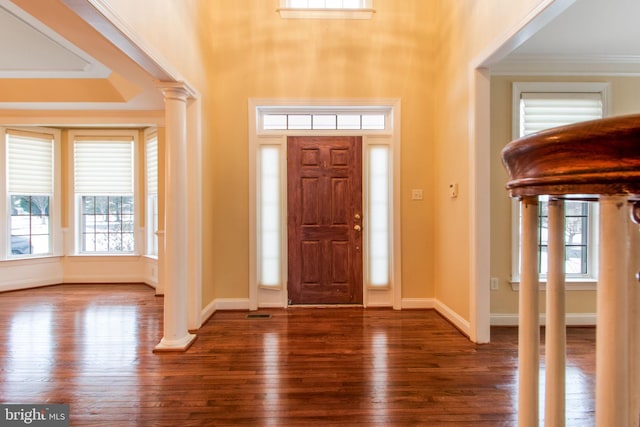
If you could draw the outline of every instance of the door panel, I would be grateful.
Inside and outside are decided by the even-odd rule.
[[[362,231],[355,226],[362,227],[362,139],[358,137],[288,137],[288,245],[289,261],[288,293],[291,304],[319,304],[362,303]]]

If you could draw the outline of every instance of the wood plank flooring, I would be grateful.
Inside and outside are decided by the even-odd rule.
[[[0,299],[0,401],[4,403],[69,403],[72,426],[308,426],[312,425],[447,426],[516,426],[517,354],[517,328],[492,328],[492,344],[474,345],[433,310],[405,310],[345,308],[297,308],[259,311],[272,315],[270,319],[246,319],[247,312],[217,312],[197,333],[199,337],[186,353],[152,353],[162,336],[162,298],[145,285],[62,285],[1,294]],[[568,328],[567,426],[593,426],[594,422],[595,329],[591,328]]]

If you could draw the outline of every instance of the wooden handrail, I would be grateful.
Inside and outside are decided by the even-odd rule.
[[[588,121],[551,129],[530,135],[510,142],[502,151],[502,160],[510,178],[506,186],[512,197],[544,195],[603,195],[628,194],[633,199],[640,199],[640,114]]]
[[[520,426],[538,426],[539,327],[538,216],[539,195],[549,196],[548,215],[548,264],[546,304],[545,360],[546,364],[545,425],[563,426],[565,421],[565,307],[564,199],[597,200],[600,206],[599,225],[599,279],[597,296],[596,395],[596,427],[638,427],[640,416],[640,292],[636,277],[640,262],[640,236],[637,225],[640,221],[640,114],[594,120],[546,130],[512,141],[502,150],[502,159],[510,179],[506,186],[511,197],[521,199],[521,274],[519,300],[519,385],[518,410]],[[631,224],[630,215],[637,224]]]

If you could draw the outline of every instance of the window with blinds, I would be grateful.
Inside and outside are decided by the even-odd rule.
[[[7,178],[7,188],[10,205],[10,220],[9,229],[11,256],[43,255],[52,253],[51,237],[50,206],[54,191],[54,139],[52,135],[15,130],[6,130]]]
[[[601,93],[572,93],[568,92],[562,93],[526,93],[521,93],[520,104],[520,128],[519,137],[528,135],[542,130],[574,123],[603,118],[603,102]]]
[[[547,129],[584,121],[599,119],[604,116],[605,109],[606,87],[599,83],[595,84],[583,83],[576,84],[568,83],[523,83],[514,85],[514,99],[518,101],[517,116],[513,119],[518,125],[518,130],[514,137],[518,138]],[[575,201],[565,201],[565,272],[568,278],[577,279],[581,278],[594,279],[596,274],[595,235],[597,228],[595,223],[596,207],[587,202]],[[547,198],[541,196],[539,206],[539,227],[538,231],[539,249],[539,274],[544,277],[547,272],[548,229]],[[519,277],[519,250],[518,252],[517,276]]]
[[[157,135],[153,134],[146,138],[145,145],[146,203],[146,251],[147,255],[154,256],[158,256],[158,238],[157,233],[159,225],[158,220],[158,142]]]
[[[135,224],[134,209],[134,140],[130,137],[75,137],[74,142],[74,188],[79,215],[78,227],[79,247],[81,253],[133,253],[135,249],[134,228]]]

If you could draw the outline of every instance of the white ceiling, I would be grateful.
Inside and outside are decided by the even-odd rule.
[[[103,78],[108,77],[111,71],[103,65],[33,17],[22,10],[9,1],[1,0],[0,5],[0,78]]]
[[[591,73],[640,74],[640,25],[637,21],[640,16],[640,0],[577,0],[569,8],[501,61],[490,68],[494,74],[587,74]],[[162,99],[150,78],[141,74],[139,68],[123,55],[118,59],[112,54],[101,56],[99,60],[82,50],[82,46],[98,55],[107,49],[94,47],[97,42],[84,34],[73,42],[62,36],[68,28],[68,24],[59,23],[59,18],[41,7],[32,9],[31,14],[39,16],[40,20],[15,5],[34,5],[25,0],[0,0],[0,79],[14,78],[82,78],[105,79],[112,75],[115,70],[119,76],[127,76],[133,86],[140,87],[140,94],[122,103],[87,103],[73,106],[69,104],[59,105],[49,102],[48,108],[138,108],[162,108]],[[65,13],[63,1],[47,0],[47,9],[55,4],[58,9],[56,13]],[[31,108],[14,102],[9,104],[0,102],[0,107],[21,108]]]
[[[508,73],[549,74],[587,74],[591,73],[636,74],[640,72],[640,0],[577,0],[570,7],[529,39],[498,64],[492,67],[492,72],[504,74]]]

